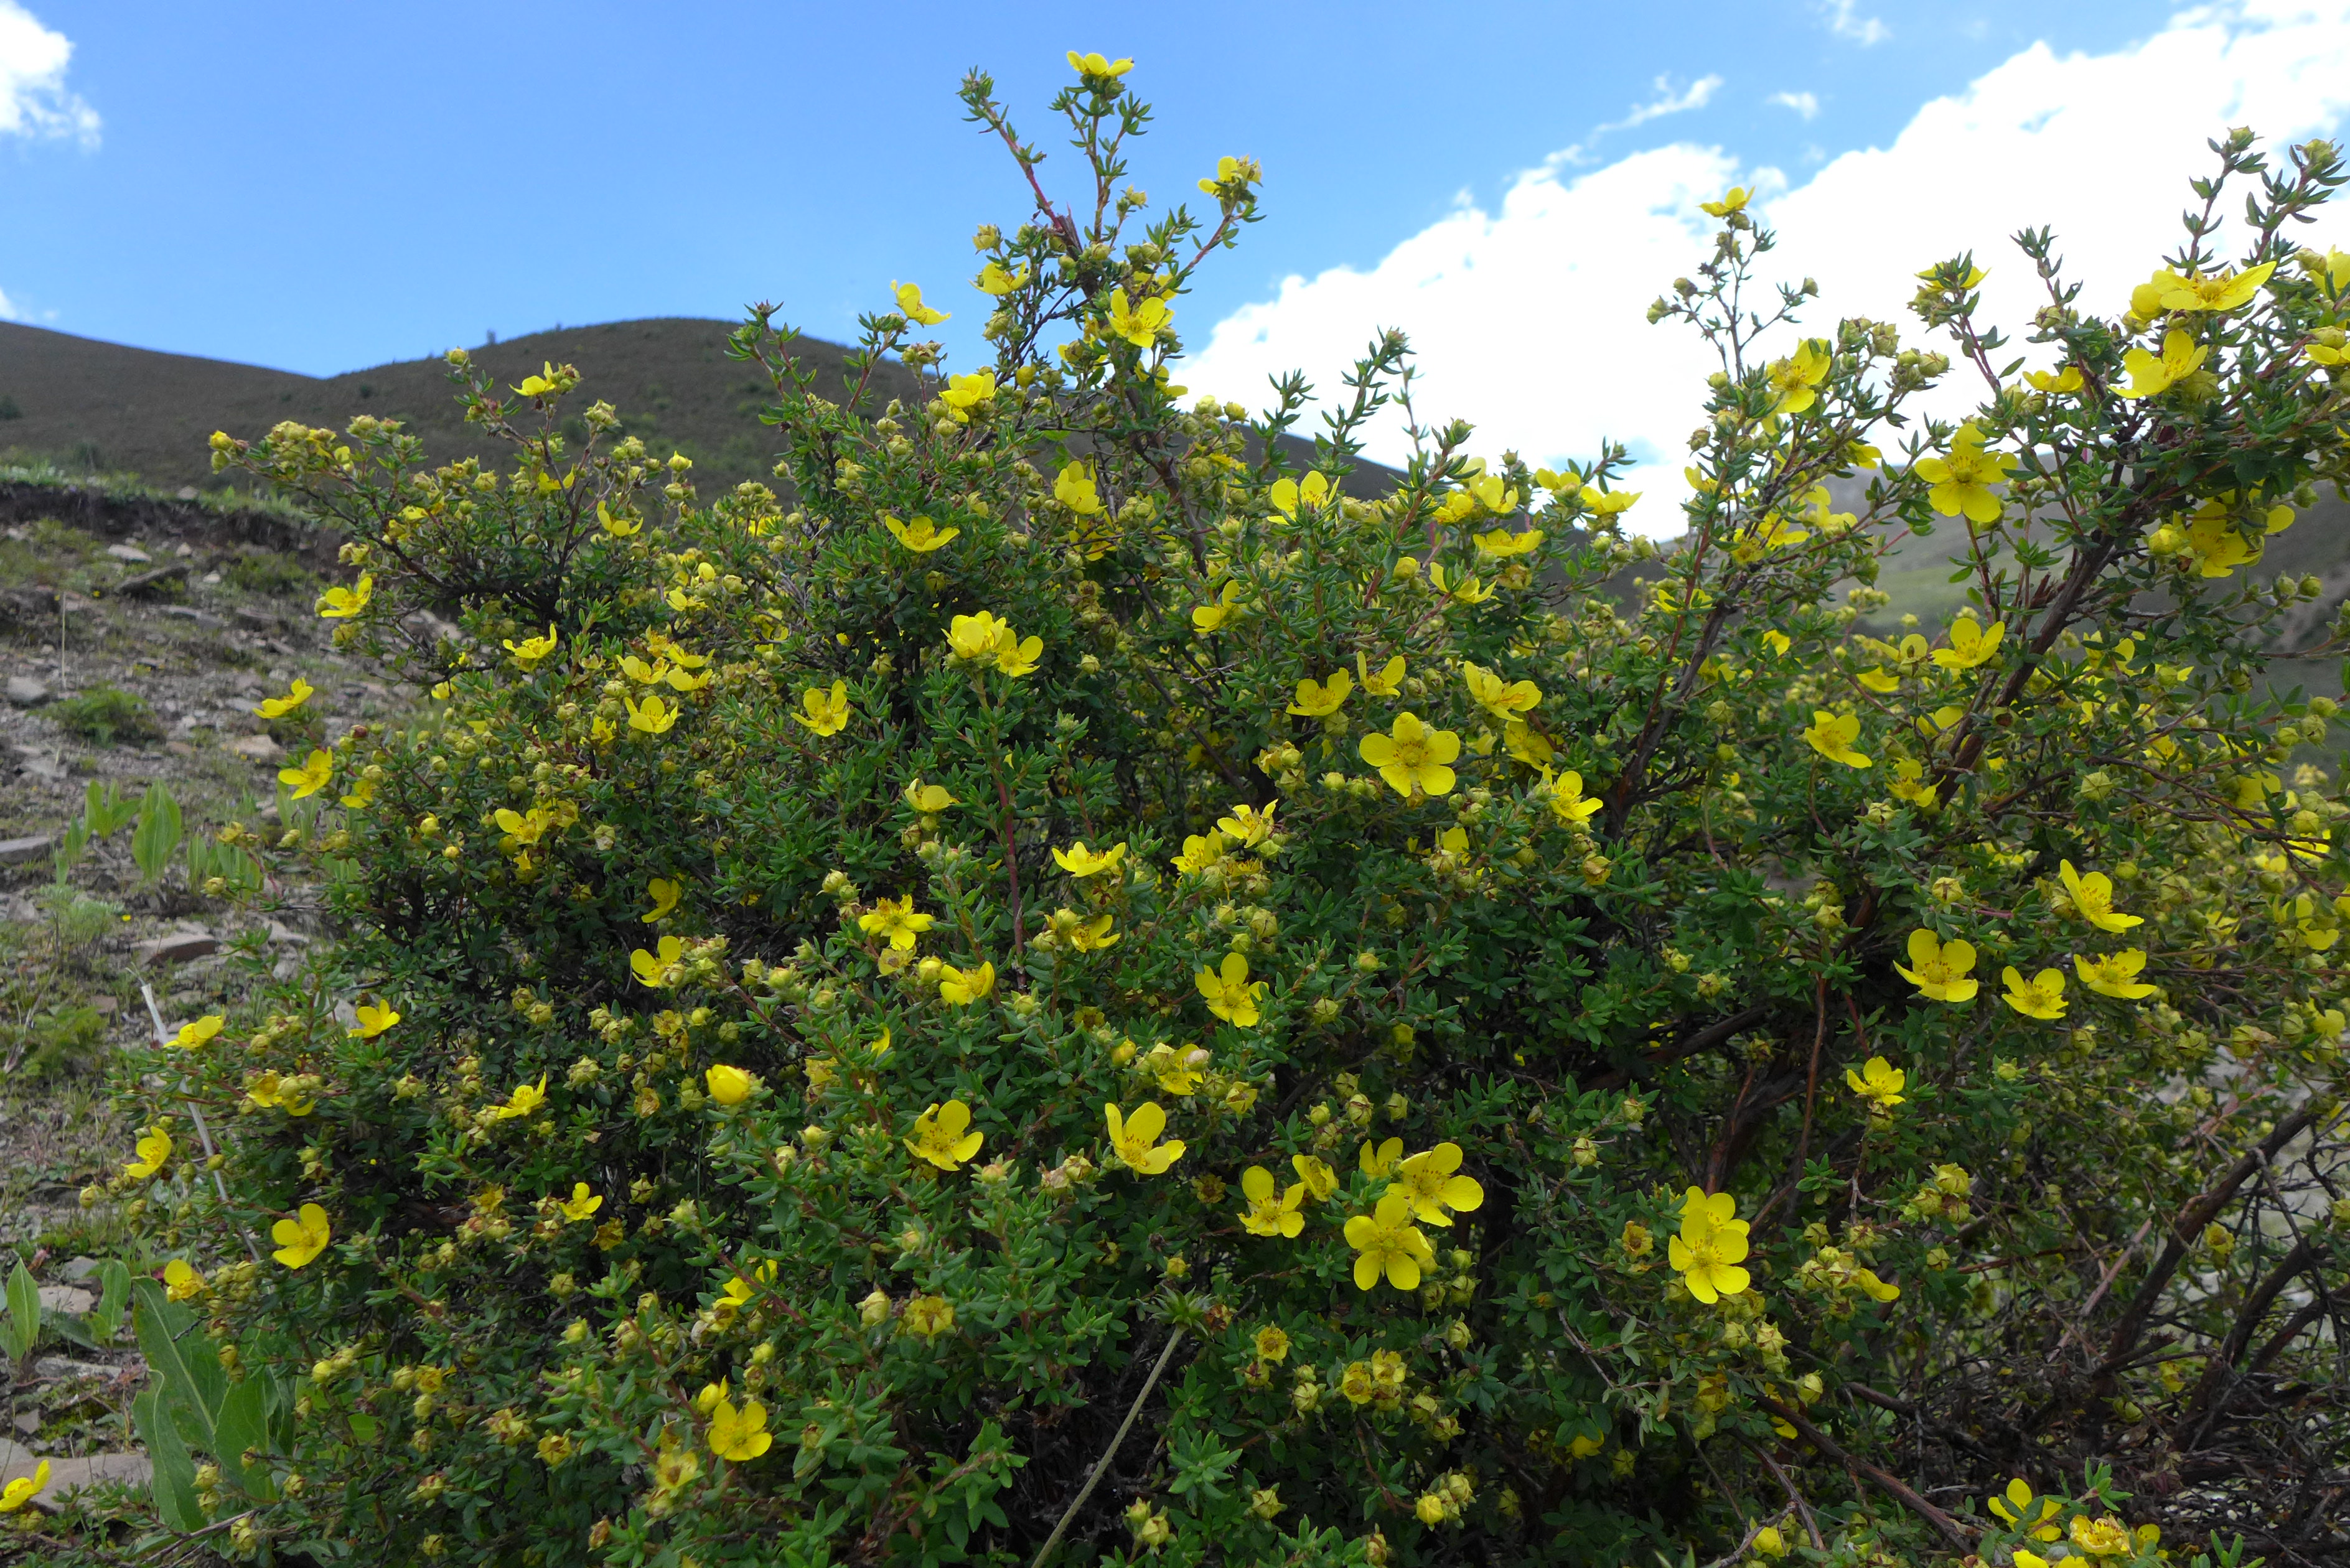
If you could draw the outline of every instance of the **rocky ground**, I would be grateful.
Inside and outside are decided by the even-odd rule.
[[[49,1461],[49,1486],[0,1536],[0,1563],[113,1563],[143,1554],[154,1526],[128,1410],[145,1376],[128,1326],[105,1336],[93,1321],[100,1262],[119,1259],[136,1272],[161,1267],[136,1228],[109,1204],[85,1210],[78,1193],[129,1159],[134,1134],[111,1103],[107,1069],[118,1048],[151,1032],[145,987],[171,1026],[219,1008],[267,972],[289,973],[321,931],[312,902],[297,888],[262,916],[203,897],[182,851],[160,877],[144,876],[131,856],[132,826],[117,826],[60,872],[57,855],[96,787],[103,799],[134,802],[159,783],[175,798],[191,838],[234,820],[262,826],[279,814],[278,772],[323,735],[398,714],[403,700],[372,670],[334,650],[311,603],[332,566],[330,550],[298,539],[291,551],[240,540],[194,507],[126,533],[121,520],[32,515],[20,505],[0,539],[0,1274],[24,1259],[53,1324],[23,1364],[5,1370],[7,1407],[0,1431],[0,1484]],[[253,710],[299,676],[317,691],[297,715],[265,722]]]

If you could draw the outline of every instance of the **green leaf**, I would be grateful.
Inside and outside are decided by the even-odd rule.
[[[208,1522],[198,1502],[195,1489],[195,1465],[173,1421],[162,1411],[161,1390],[144,1390],[133,1399],[132,1412],[136,1429],[153,1466],[152,1491],[160,1521],[168,1528],[186,1533],[202,1529]]]
[[[218,1455],[216,1427],[228,1386],[217,1356],[192,1314],[169,1301],[160,1282],[142,1278],[134,1282],[134,1324],[140,1349],[173,1410],[202,1449]]]
[[[244,1455],[249,1450],[265,1452],[271,1448],[267,1432],[270,1382],[265,1375],[251,1375],[230,1386],[220,1407],[213,1450],[224,1475],[236,1482],[247,1496],[259,1502],[274,1501],[277,1494],[266,1463],[244,1464]]]
[[[101,1293],[99,1303],[90,1315],[94,1330],[101,1340],[110,1344],[118,1335],[123,1324],[130,1298],[131,1276],[127,1265],[119,1260],[109,1260],[100,1265],[99,1275]]]
[[[0,1348],[5,1348],[12,1363],[22,1363],[37,1341],[42,1320],[37,1287],[20,1256],[6,1284],[6,1322],[0,1329]]]
[[[169,790],[160,782],[151,785],[141,804],[132,842],[132,855],[146,885],[158,881],[181,846],[183,836],[182,814]]]

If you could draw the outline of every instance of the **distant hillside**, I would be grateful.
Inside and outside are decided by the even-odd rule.
[[[48,458],[74,470],[134,472],[152,486],[209,489],[224,483],[211,473],[205,439],[217,428],[247,439],[286,419],[339,428],[359,413],[400,419],[441,459],[479,451],[478,433],[463,424],[439,359],[398,362],[325,379],[223,361],[124,347],[16,324],[0,323],[0,455]],[[775,458],[774,434],[754,418],[769,391],[764,378],[723,352],[733,323],[693,318],[656,318],[542,332],[472,350],[476,363],[509,386],[550,360],[579,366],[584,397],[609,401],[656,452],[680,451],[694,460],[703,491],[768,475]],[[800,352],[819,371],[818,392],[838,396],[841,348],[803,338]],[[885,398],[910,391],[912,378],[890,363],[874,373]]]

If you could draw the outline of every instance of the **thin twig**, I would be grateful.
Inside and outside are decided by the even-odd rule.
[[[1062,1515],[1051,1534],[1032,1563],[1031,1568],[1043,1567],[1110,1465],[1144,1404],[1184,1335],[1182,1328],[1173,1330],[1161,1354],[1102,1457],[1096,1462],[1083,1488]]]

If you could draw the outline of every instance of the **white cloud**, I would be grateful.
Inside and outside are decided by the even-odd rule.
[[[16,321],[23,319],[21,313],[8,298],[4,290],[0,292],[0,320]]]
[[[1596,130],[1603,132],[1630,129],[1656,119],[1704,108],[1724,82],[1720,75],[1708,75],[1690,85],[1686,90],[1677,92],[1671,88],[1669,76],[1659,76],[1653,81],[1653,89],[1658,96],[1646,103],[1632,107],[1625,119],[1603,125]]]
[[[1285,278],[1275,294],[1218,322],[1181,377],[1199,389],[1261,403],[1267,374],[1301,367],[1327,395],[1378,327],[1409,333],[1420,369],[1414,397],[1423,421],[1460,416],[1476,423],[1481,453],[1513,446],[1532,461],[1590,457],[1604,437],[1627,442],[1640,459],[1670,466],[1646,478],[1676,490],[1683,439],[1696,421],[1711,358],[1683,327],[1647,325],[1646,305],[1709,254],[1711,223],[1696,207],[1734,182],[1761,187],[1759,211],[1780,235],[1766,276],[1818,278],[1824,292],[1807,320],[1815,328],[1854,314],[1900,322],[1908,341],[1925,340],[1907,306],[1917,269],[1968,248],[1990,269],[1985,313],[2021,325],[2043,299],[2011,236],[2024,226],[2054,225],[2068,276],[2086,282],[2085,306],[2112,311],[2178,240],[2187,180],[2211,168],[2206,140],[2251,123],[2272,146],[2333,131],[2350,108],[2350,0],[2242,0],[2183,13],[2148,38],[2107,53],[2058,56],[2041,44],[2020,52],[1955,95],[1925,104],[1890,145],[1841,153],[1792,190],[1777,170],[1751,168],[1721,148],[1673,144],[1578,171],[1556,160],[1520,174],[1492,212],[1467,205],[1399,244],[1374,266]],[[2303,231],[2307,242],[2350,244],[2350,215]],[[1397,421],[1379,431],[1371,455],[1393,459],[1409,449]]]
[[[1820,103],[1816,95],[1809,91],[1782,91],[1772,95],[1765,100],[1770,104],[1789,109],[1805,121],[1814,119],[1820,111]]]
[[[65,86],[65,73],[74,45],[62,34],[47,29],[16,0],[0,0],[0,134],[44,138],[77,137],[86,148],[96,146],[101,123],[96,110]]]
[[[1891,35],[1882,20],[1873,17],[1856,16],[1856,0],[1823,0],[1820,8],[1830,34],[1866,47],[1884,41]]]

